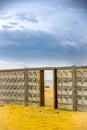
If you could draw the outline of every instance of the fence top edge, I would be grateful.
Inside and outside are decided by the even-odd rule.
[[[9,71],[23,71],[27,69],[28,70],[51,70],[63,68],[67,69],[68,68],[72,68],[72,66],[68,66],[70,67],[42,67],[32,68],[34,67],[30,68],[23,68],[11,69],[0,69],[0,72]]]
[[[76,69],[87,69],[87,66],[77,66]]]
[[[0,70],[0,72],[4,72],[17,71],[23,71],[27,69],[28,70],[40,70],[40,68],[18,68],[16,69],[4,69]]]
[[[79,69],[87,69],[87,66],[77,66],[73,65],[75,66],[71,66],[59,67],[42,67],[32,68],[34,67],[30,68],[24,68],[10,69],[0,69],[0,72],[4,72],[5,70],[5,72],[16,71],[23,71],[27,69],[28,70],[49,70],[60,69],[58,70],[63,69],[70,69],[74,68]]]

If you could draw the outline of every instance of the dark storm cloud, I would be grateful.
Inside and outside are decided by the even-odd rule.
[[[46,58],[47,60],[49,56],[51,56],[55,50],[54,48],[53,50],[53,44],[55,44],[55,42],[59,42],[55,40],[55,37],[47,33],[39,31],[24,32],[18,31],[13,31],[9,32],[11,31],[5,32],[4,30],[4,32],[0,32],[0,36],[3,33],[2,38],[0,40],[3,39],[4,36],[6,38],[3,40],[13,41],[11,45],[5,45],[5,46],[0,48],[0,51],[2,51],[4,56],[6,56],[7,58],[7,56],[11,58],[14,57],[14,59],[29,59],[27,58],[32,59],[32,57],[35,61],[35,57],[37,59],[39,58],[40,60],[42,56],[43,59],[47,54],[47,58]],[[61,49],[61,46],[59,43],[59,49],[58,53]],[[16,41],[16,45],[15,43]]]
[[[49,6],[50,5],[57,6],[57,5],[65,7],[78,8],[80,8],[87,9],[87,0],[47,0],[41,1],[43,0],[36,0],[38,1],[34,0],[24,0],[26,1],[22,0],[0,0],[0,2],[1,8],[0,6],[1,10],[2,8],[7,6],[8,7],[13,4],[14,6],[16,2],[17,3],[21,3],[23,2],[30,3],[34,3],[32,4],[37,3],[35,4],[40,3],[42,3],[44,6],[44,3],[48,5]]]
[[[12,59],[25,61],[32,60],[34,61],[38,60],[51,61],[56,61],[57,59],[66,60],[72,61],[73,63],[78,61],[80,64],[80,57],[81,59],[84,55],[84,59],[86,56],[87,47],[85,45],[85,49],[83,45],[81,45],[79,49],[71,45],[67,46],[67,47],[62,44],[62,40],[63,38],[65,43],[66,39],[65,41],[64,36],[60,37],[58,35],[57,39],[56,36],[52,35],[42,31],[24,31],[26,32],[20,31],[1,31],[0,34],[0,41],[8,41],[7,43],[3,43],[6,45],[0,47],[1,56],[3,53],[3,57],[7,57],[8,59]]]
[[[82,9],[80,8],[87,9],[87,0],[56,0],[57,3],[64,7],[78,8],[79,8]]]
[[[30,16],[28,13],[22,12],[23,13],[18,13],[16,16],[20,19],[24,21],[26,21],[36,23],[38,22],[36,18],[37,17],[31,14]]]
[[[1,11],[3,7],[6,11],[4,16],[3,13],[0,17],[3,21],[6,20],[7,24],[2,26],[3,31],[0,31],[0,56],[3,58],[9,59],[17,61],[21,60],[22,61],[27,61],[31,60],[37,62],[40,60],[40,62],[47,61],[44,63],[49,62],[53,62],[53,63],[57,61],[68,61],[72,63],[72,64],[76,64],[87,63],[87,33],[87,18],[86,20],[87,1],[85,0],[43,0],[45,1],[40,0],[37,2],[34,0],[27,0],[28,4],[27,6],[26,1],[18,0],[3,0],[2,2],[2,6]],[[28,22],[37,23],[37,26],[33,26],[34,24],[32,25],[32,29],[31,31],[29,27],[25,29],[26,20]],[[9,26],[12,25],[17,25],[16,21],[17,19],[18,24],[22,30],[20,31],[16,30],[16,31],[11,30],[12,26]],[[9,22],[8,17],[11,15],[13,22]],[[29,8],[30,7],[32,8],[28,11]],[[7,10],[9,15],[7,16]],[[27,7],[27,12],[26,9],[26,5]],[[30,2],[31,2],[31,6],[30,6]],[[39,25],[41,26],[39,29]],[[23,20],[23,25],[22,23]]]
[[[5,29],[9,29],[14,27],[7,25],[3,25],[2,28]]]
[[[9,23],[9,24],[13,25],[17,25],[19,23],[13,22]]]

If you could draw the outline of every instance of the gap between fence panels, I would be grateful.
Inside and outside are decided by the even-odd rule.
[[[45,99],[45,106],[53,106],[53,70],[45,70],[44,73],[44,87],[45,95],[44,93]]]

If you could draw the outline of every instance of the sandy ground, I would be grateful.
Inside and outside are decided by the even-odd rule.
[[[32,107],[31,106],[25,107],[27,106],[13,105],[0,105],[0,130],[87,130],[87,112],[75,112],[71,111],[57,110],[59,109],[54,110],[52,106],[51,108],[52,102],[51,104],[52,99],[51,95],[52,93],[52,89],[46,89],[45,92],[46,107],[40,107],[36,106]],[[50,106],[47,106],[48,105]]]
[[[45,106],[53,106],[53,87],[49,87],[51,88],[45,88]]]

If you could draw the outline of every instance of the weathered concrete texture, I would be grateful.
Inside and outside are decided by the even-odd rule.
[[[39,105],[39,100],[40,94],[39,90],[40,86],[40,71],[24,69],[25,70],[21,70],[1,71],[0,74],[0,104],[5,104],[3,103],[8,104],[8,103],[15,104],[32,105]]]

